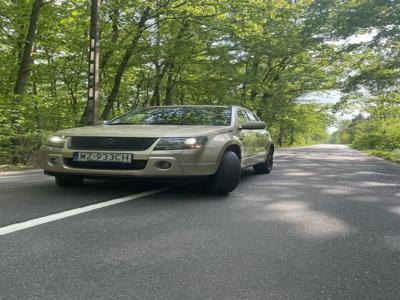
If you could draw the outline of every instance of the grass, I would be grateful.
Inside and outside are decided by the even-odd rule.
[[[0,172],[14,171],[27,170],[33,169],[37,169],[38,167],[37,165],[33,165],[29,164],[27,165],[23,164],[11,165],[8,164],[4,165],[0,165]]]
[[[374,156],[380,157],[393,162],[400,163],[400,149],[393,151],[374,150],[366,150],[367,153]]]

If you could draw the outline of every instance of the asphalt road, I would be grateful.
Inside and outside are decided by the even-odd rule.
[[[227,197],[206,194],[194,185],[186,185],[146,197],[139,198],[6,234],[0,235],[0,299],[263,299],[400,299],[400,166],[367,156],[343,146],[322,145],[278,151],[274,172],[268,175],[256,175],[250,170],[245,170],[239,188]],[[0,174],[0,230],[6,226],[146,191],[151,191],[159,187],[159,183],[90,181],[82,188],[58,189],[51,178],[34,171]]]

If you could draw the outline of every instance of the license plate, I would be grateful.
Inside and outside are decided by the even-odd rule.
[[[110,153],[90,152],[74,152],[73,155],[73,159],[74,161],[83,162],[95,161],[96,162],[110,162],[127,163],[131,163],[132,161],[132,154],[122,153]]]

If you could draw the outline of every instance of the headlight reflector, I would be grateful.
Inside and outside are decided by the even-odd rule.
[[[157,144],[154,150],[173,150],[194,149],[199,149],[203,148],[203,147],[207,141],[207,137],[198,137],[196,138],[161,138]]]
[[[59,148],[63,148],[66,140],[64,136],[50,136],[45,143],[46,146]]]

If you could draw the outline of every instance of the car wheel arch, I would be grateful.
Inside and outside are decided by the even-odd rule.
[[[268,153],[270,151],[272,151],[272,155],[273,155],[275,151],[275,147],[274,144],[270,144],[272,145],[269,145],[268,149]]]
[[[221,152],[219,153],[218,162],[220,162],[224,153],[227,151],[231,151],[235,153],[238,157],[241,162],[242,154],[241,145],[234,143],[230,143],[228,144],[227,144],[223,147]]]

